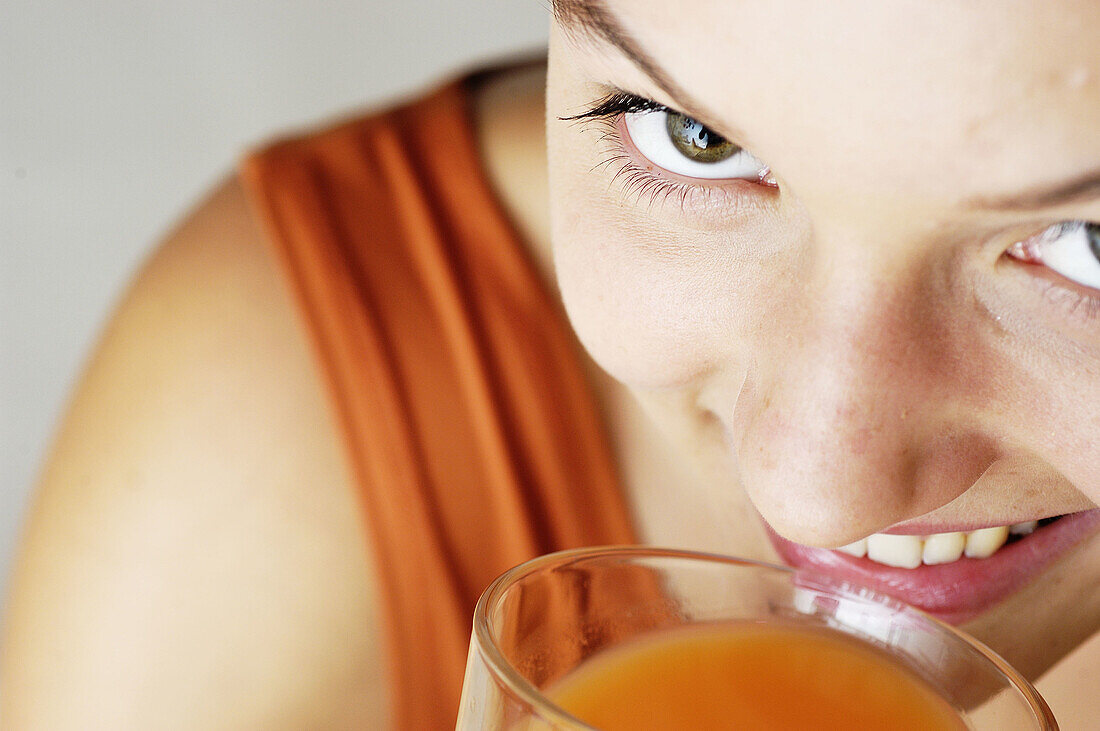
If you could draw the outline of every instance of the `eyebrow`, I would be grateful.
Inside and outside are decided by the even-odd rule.
[[[1100,169],[1091,171],[1071,180],[1053,185],[1003,197],[977,197],[968,202],[970,207],[994,210],[1036,210],[1070,204],[1100,197]]]
[[[735,133],[732,138],[743,142],[743,136],[717,122],[717,118],[675,82],[624,28],[601,0],[552,0],[552,11],[558,23],[571,35],[604,40],[622,53],[658,87],[668,95],[680,111],[715,131]]]

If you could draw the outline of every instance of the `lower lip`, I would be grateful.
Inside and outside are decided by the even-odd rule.
[[[868,587],[901,600],[952,624],[962,624],[1024,586],[1051,564],[1100,529],[1100,508],[1066,516],[999,550],[991,557],[984,559],[963,558],[951,563],[906,569],[892,567],[837,551],[803,546],[780,537],[765,523],[766,530],[781,558],[793,568],[811,570]]]

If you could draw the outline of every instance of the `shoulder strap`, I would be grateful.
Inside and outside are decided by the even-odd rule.
[[[529,557],[572,546],[632,542],[634,538],[602,424],[558,304],[548,294],[482,173],[470,122],[466,86],[459,80],[416,102],[305,137],[274,144],[246,158],[240,170],[244,184],[285,269],[321,361],[361,493],[381,584],[393,683],[393,716],[401,729],[453,728],[475,601],[494,576]]]

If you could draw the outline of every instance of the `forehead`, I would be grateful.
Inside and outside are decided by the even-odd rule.
[[[767,160],[782,175],[786,168],[836,177],[838,169],[905,188],[934,186],[936,180],[952,179],[952,188],[979,195],[1017,192],[1023,184],[1054,183],[1100,164],[1100,3],[1039,0],[903,0],[761,1],[701,0],[688,4],[651,0],[603,0],[608,14],[691,98],[706,106],[710,116],[746,133],[742,143]]]

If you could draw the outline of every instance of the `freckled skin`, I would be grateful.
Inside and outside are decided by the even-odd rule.
[[[747,526],[759,512],[785,537],[810,545],[837,546],[913,517],[1002,524],[1094,508],[1100,501],[1100,319],[1082,319],[1042,294],[1040,272],[1005,259],[1010,244],[1061,220],[1100,220],[1100,198],[1038,213],[973,209],[970,201],[1008,195],[1078,176],[1100,166],[1100,6],[1090,2],[843,2],[695,3],[690,15],[657,0],[616,0],[606,3],[624,27],[690,96],[746,137],[734,140],[770,166],[780,190],[729,196],[727,205],[646,201],[620,192],[602,161],[598,133],[557,119],[583,110],[610,84],[675,107],[668,95],[609,47],[552,31],[547,103],[552,236],[557,278],[570,318],[593,359],[635,396],[669,440],[707,472],[693,499]],[[969,627],[1034,678],[1100,628],[1100,541],[1094,539],[1025,589]],[[759,534],[747,539],[731,528],[727,551],[768,555]],[[680,543],[692,546],[693,526],[683,524]]]

